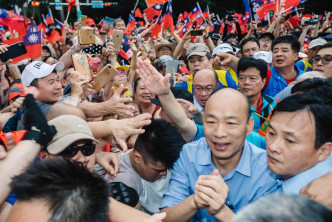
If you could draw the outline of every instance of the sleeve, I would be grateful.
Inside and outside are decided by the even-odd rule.
[[[204,137],[204,132],[203,125],[200,125],[195,123],[195,124],[197,128],[196,134],[195,135],[192,141],[196,141],[203,137]]]
[[[190,186],[189,181],[188,170],[187,172],[189,162],[187,157],[186,152],[183,148],[182,150],[179,159],[175,162],[174,166],[171,172],[171,177],[169,186],[168,191],[164,194],[161,206],[161,208],[171,207],[180,203],[190,196],[191,195],[189,187]]]
[[[235,89],[238,89],[238,86],[235,81],[231,76],[230,73],[226,72],[226,75],[225,76],[228,87]]]

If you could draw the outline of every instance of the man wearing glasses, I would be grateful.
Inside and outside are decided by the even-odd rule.
[[[332,43],[327,43],[321,47],[317,53],[313,58],[312,61],[313,65],[313,69],[314,71],[318,71],[324,74],[327,78],[332,79]]]
[[[201,70],[200,70],[194,75],[193,80],[193,84],[194,104],[198,109],[200,112],[204,113],[205,104],[213,91],[218,88],[218,77],[216,72],[210,69],[203,69]]]

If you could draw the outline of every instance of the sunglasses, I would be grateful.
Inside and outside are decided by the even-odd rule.
[[[72,158],[77,155],[77,154],[80,150],[84,156],[89,156],[93,154],[95,150],[96,145],[94,144],[88,144],[79,146],[75,145],[71,145],[66,148],[66,149],[59,154],[61,156],[64,158],[68,159]]]
[[[125,71],[119,71],[115,74],[118,75],[127,75],[127,72]]]

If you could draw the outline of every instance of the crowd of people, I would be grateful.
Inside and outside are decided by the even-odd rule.
[[[325,19],[309,25],[303,17],[295,27],[288,25],[287,16],[281,13],[276,15],[271,23],[263,26],[253,20],[247,25],[248,33],[240,32],[237,19],[232,29],[225,28],[222,33],[214,32],[212,22],[206,20],[197,28],[190,27],[185,34],[161,32],[157,39],[150,34],[156,24],[145,23],[129,34],[125,21],[118,17],[112,25],[101,29],[92,21],[83,26],[76,21],[71,30],[65,21],[61,40],[51,44],[43,43],[41,57],[27,59],[14,63],[12,59],[0,62],[1,83],[0,88],[1,103],[0,126],[0,221],[143,221],[147,222],[172,221],[332,221],[332,29],[329,12]],[[94,42],[100,46],[82,43],[81,30],[93,33]],[[121,46],[113,40],[113,33],[120,31],[123,35]],[[0,43],[0,57],[8,51],[9,45]],[[78,63],[84,64],[79,68],[75,56],[79,56]],[[100,81],[101,74],[107,77]],[[82,73],[87,69],[91,74]]]

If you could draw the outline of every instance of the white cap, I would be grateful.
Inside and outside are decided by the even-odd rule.
[[[269,64],[273,63],[272,62],[272,51],[259,51],[254,53],[252,58],[256,59],[260,59],[264,61]]]
[[[224,53],[231,52],[234,56],[235,54],[233,50],[233,47],[230,45],[226,43],[223,43],[219,45],[213,50],[212,55],[212,56],[216,55],[221,52],[226,52]]]
[[[321,46],[326,44],[327,42],[325,39],[321,38],[317,38],[313,40],[309,43],[308,49],[311,49],[317,46]]]
[[[64,69],[64,64],[60,62],[56,63],[52,65],[47,65],[49,64],[39,61],[35,61],[26,66],[22,73],[21,80],[24,87],[29,86],[34,79],[37,79],[45,77],[51,74],[54,70],[59,71]]]

